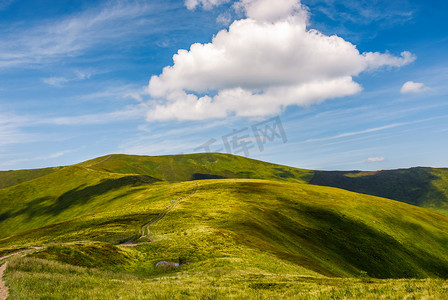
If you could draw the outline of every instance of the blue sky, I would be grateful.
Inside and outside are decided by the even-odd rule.
[[[107,1],[54,1],[0,0],[0,170],[32,168],[72,164],[110,153],[157,155],[199,152],[201,145],[210,142],[210,151],[227,151],[257,159],[304,168],[332,170],[371,170],[421,166],[448,167],[448,65],[447,2],[406,0],[386,1],[280,0],[274,6],[267,0]],[[272,135],[260,146],[254,133],[255,126]]]

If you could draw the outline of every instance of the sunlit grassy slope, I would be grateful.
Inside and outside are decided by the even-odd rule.
[[[237,178],[264,179],[308,183],[319,185],[336,187],[352,191],[391,199],[441,212],[448,213],[448,169],[424,168],[417,168],[371,172],[352,171],[348,172],[326,171],[313,171],[272,164],[242,157],[224,154],[206,154],[160,156],[106,155],[77,165],[93,171],[100,171],[110,173],[147,175],[157,180],[173,182],[204,179]],[[0,172],[0,189],[34,179],[56,171],[61,168],[49,168],[33,170],[5,171]]]
[[[154,259],[175,259],[183,257],[199,266],[219,258],[240,259],[256,257],[245,253],[264,253],[274,260],[301,270],[306,274],[310,272],[327,276],[357,276],[365,272],[370,276],[382,278],[397,277],[448,277],[448,216],[389,200],[326,187],[272,181],[235,179],[231,180],[211,180],[201,181],[197,192],[182,203],[152,228],[153,243],[146,245],[146,253],[154,252]],[[62,213],[68,220],[50,226],[23,232],[0,241],[0,246],[5,249],[46,243],[90,240],[112,243],[136,238],[139,234],[140,226],[151,219],[174,199],[189,193],[193,187],[192,182],[129,185],[114,191],[108,196],[102,196],[100,202],[96,199],[90,204],[81,204],[65,208]],[[61,221],[61,216],[43,213],[28,220],[26,212],[11,219],[2,220],[2,228],[8,228],[15,224],[22,228],[33,218],[54,218],[54,222]],[[77,218],[68,218],[77,213]]]
[[[443,295],[448,287],[445,281],[433,279],[429,281],[382,281],[362,279],[368,276],[376,278],[448,278],[448,217],[428,210],[381,198],[358,194],[338,189],[297,183],[247,179],[200,180],[197,191],[193,194],[194,182],[165,183],[142,183],[121,188],[114,200],[96,208],[93,212],[63,222],[21,233],[1,240],[0,247],[4,250],[42,245],[47,247],[31,254],[31,258],[15,258],[10,263],[7,278],[13,296],[31,299],[55,295],[56,290],[58,297],[102,298],[106,295],[120,295],[125,298],[145,297],[206,297],[210,296],[246,298],[275,296],[290,297],[313,295],[323,297],[366,297],[420,295]],[[140,234],[140,226],[152,219],[175,199],[186,195],[190,195],[151,228],[150,242],[135,247],[115,246],[120,242],[137,239]],[[162,261],[187,263],[179,268],[157,268],[156,263]],[[331,279],[337,277],[361,279]]]
[[[313,171],[268,163],[243,157],[225,154],[213,154],[206,153],[202,154],[155,156],[110,155],[102,157],[79,164],[79,166],[88,167],[95,170],[126,174],[138,174],[147,175],[165,181],[182,181],[208,179],[235,178],[268,179],[296,182],[308,182],[313,175]]]
[[[16,185],[21,183],[27,181],[49,174],[55,172],[61,168],[45,168],[43,169],[18,170],[12,171],[14,170],[8,171],[0,171],[0,189]]]
[[[365,297],[439,297],[448,291],[448,282],[434,278],[448,279],[448,216],[396,201],[308,183],[317,177],[310,171],[297,169],[221,154],[154,157],[140,157],[120,155],[107,156],[73,166],[60,168],[49,173],[0,190],[0,256],[35,246],[44,247],[23,258],[11,258],[6,277],[13,299],[66,298],[113,298],[120,294],[123,298],[181,298],[186,297],[199,298],[232,296],[236,298],[301,297],[312,295],[323,298]],[[149,237],[140,238],[142,227],[180,198],[184,199],[159,221],[151,225]],[[156,267],[160,261],[183,263],[181,267]],[[380,280],[367,278],[433,278],[425,281],[413,280]],[[147,241],[134,247],[119,245],[129,241]]]
[[[101,157],[80,165],[92,165],[93,169],[123,173],[134,173],[148,175],[162,180],[173,181],[179,181],[220,178],[238,178],[269,179],[296,182],[305,182],[318,185],[331,186],[357,192],[391,199],[441,212],[448,213],[448,169],[424,168],[417,168],[371,172],[361,172],[357,171],[347,172],[315,171],[300,169],[267,163],[242,157],[224,154],[197,154],[191,155],[159,156],[160,157],[116,155]]]
[[[132,197],[132,192],[128,188],[145,183],[157,181],[149,176],[139,175],[128,175],[100,172],[77,166],[71,166],[41,177],[4,189],[0,189],[0,238],[70,219],[85,214],[89,213],[106,206],[123,196]]]

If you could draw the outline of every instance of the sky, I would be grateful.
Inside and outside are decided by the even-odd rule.
[[[275,0],[93,0],[88,1],[0,0],[0,170],[27,169],[73,164],[107,154],[161,155],[206,152],[230,153],[301,168],[324,170],[373,170],[403,168],[419,166],[448,167],[448,32],[448,2],[415,0]]]

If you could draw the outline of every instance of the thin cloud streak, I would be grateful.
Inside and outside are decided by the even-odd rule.
[[[447,116],[437,116],[439,117],[434,117],[415,121],[398,123],[391,124],[379,127],[372,128],[364,130],[344,133],[333,136],[322,138],[313,139],[309,139],[304,142],[308,143],[313,142],[318,142],[331,140],[348,137],[358,135],[375,132],[390,129],[407,125],[415,124],[438,119],[448,118]]]
[[[310,139],[309,139],[304,142],[316,142],[325,141],[342,138],[357,135],[379,131],[393,128],[409,124],[410,122],[406,123],[397,123],[379,127],[372,128],[360,131],[350,132],[345,133],[329,137],[324,138]]]
[[[126,41],[137,36],[147,34],[159,30],[153,25],[158,17],[154,12],[160,12],[161,7],[156,4],[150,4],[146,1],[116,1],[98,8],[93,8],[61,19],[49,20],[42,25],[31,28],[23,28],[19,25],[11,24],[8,31],[0,32],[2,36],[0,40],[0,68],[6,68],[25,64],[29,65],[61,60],[62,59],[81,55],[88,50],[100,44],[111,44]]]

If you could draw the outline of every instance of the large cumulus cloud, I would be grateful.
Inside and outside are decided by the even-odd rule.
[[[328,36],[307,27],[308,19],[308,11],[296,0],[278,0],[275,10],[269,0],[242,0],[233,6],[245,12],[247,18],[233,22],[227,30],[221,30],[209,44],[193,44],[189,50],[179,50],[173,58],[174,64],[164,68],[161,74],[151,78],[148,91],[154,100],[153,105],[148,114],[148,120],[196,120],[214,118],[223,118],[229,115],[252,117],[257,116],[265,116],[281,112],[286,107],[292,105],[304,106],[321,102],[327,99],[348,96],[360,92],[363,88],[352,79],[363,71],[377,69],[385,66],[400,67],[416,59],[411,53],[405,51],[399,56],[377,52],[360,53],[353,44],[337,36]]]

